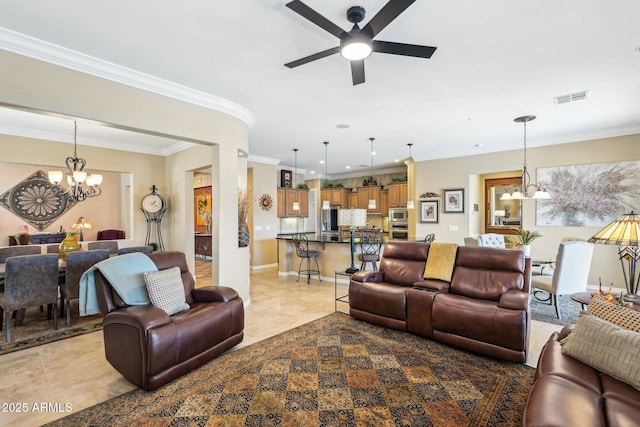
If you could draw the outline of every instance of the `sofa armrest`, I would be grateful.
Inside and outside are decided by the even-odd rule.
[[[384,276],[383,272],[379,271],[373,271],[367,270],[365,271],[359,271],[355,273],[351,276],[351,280],[353,281],[365,283],[366,282],[384,282]]]
[[[525,292],[518,290],[509,290],[501,294],[499,302],[499,307],[508,309],[521,310],[527,310],[529,302],[529,294]]]
[[[228,302],[235,299],[239,297],[237,293],[233,288],[221,286],[207,286],[204,287],[193,289],[191,294],[194,302],[202,302],[206,303],[211,302]]]
[[[162,309],[150,305],[148,306],[129,306],[117,309],[112,311],[105,316],[103,322],[104,327],[116,324],[122,324],[134,327],[145,333],[149,330],[163,326],[171,323],[169,315]]]
[[[425,289],[431,291],[441,292],[442,291],[448,291],[450,287],[450,283],[445,281],[429,279],[427,279],[420,281],[413,284],[413,288]]]

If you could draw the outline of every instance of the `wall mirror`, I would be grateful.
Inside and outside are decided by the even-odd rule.
[[[518,227],[522,224],[522,200],[501,200],[502,195],[513,190],[514,185],[519,185],[521,182],[521,177],[506,177],[508,178],[485,179],[485,233],[513,234],[508,231]]]

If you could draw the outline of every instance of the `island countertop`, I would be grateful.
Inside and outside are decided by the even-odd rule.
[[[300,234],[305,234],[307,237],[309,242],[320,243],[335,243],[350,244],[350,237],[346,236],[342,237],[335,235],[320,233],[297,233]],[[278,234],[276,237],[277,240],[293,240],[294,233],[292,234]],[[381,235],[383,243],[387,243],[389,239],[387,234]],[[360,240],[359,233],[356,233],[354,240],[355,243],[359,243]]]

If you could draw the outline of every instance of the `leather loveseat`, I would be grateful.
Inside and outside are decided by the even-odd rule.
[[[627,384],[597,370],[570,356],[562,354],[560,340],[570,333],[575,325],[568,325],[559,332],[553,333],[541,351],[536,370],[534,383],[524,410],[522,426],[546,426],[551,427],[578,426],[582,427],[601,426],[638,426],[640,421],[640,391]]]
[[[189,273],[184,253],[178,251],[147,254],[160,271],[177,266],[181,268],[181,275],[189,310],[169,316],[165,311],[152,305],[142,306],[127,306],[99,270],[95,271],[95,280],[100,308],[104,315],[103,329],[106,358],[113,367],[130,381],[146,390],[153,390],[202,365],[242,341],[244,325],[244,310],[242,300],[233,289],[225,287],[209,287],[195,288],[193,276]]]
[[[359,319],[396,329],[411,332],[475,352],[515,362],[524,363],[527,357],[530,327],[529,298],[530,274],[530,261],[521,251],[480,247],[458,247],[451,281],[424,279],[425,267],[431,245],[420,242],[402,242],[390,241],[384,248],[379,271],[359,271],[351,277],[349,292],[350,315]]]

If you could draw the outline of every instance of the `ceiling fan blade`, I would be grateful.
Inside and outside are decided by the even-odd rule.
[[[299,0],[294,0],[286,4],[286,6],[303,17],[340,39],[348,34],[344,30],[321,15]]]
[[[372,46],[373,51],[375,52],[400,55],[425,58],[430,58],[436,50],[436,47],[401,43],[381,41],[373,41]]]
[[[351,65],[352,77],[353,84],[354,86],[365,82],[364,60],[350,60]]]
[[[309,56],[308,56],[295,61],[290,62],[284,65],[289,68],[293,68],[314,61],[331,55],[337,53],[339,53],[340,49],[339,47],[335,47]]]
[[[367,24],[361,31],[373,38],[383,30],[386,26],[411,5],[416,1],[414,0],[390,0]]]

